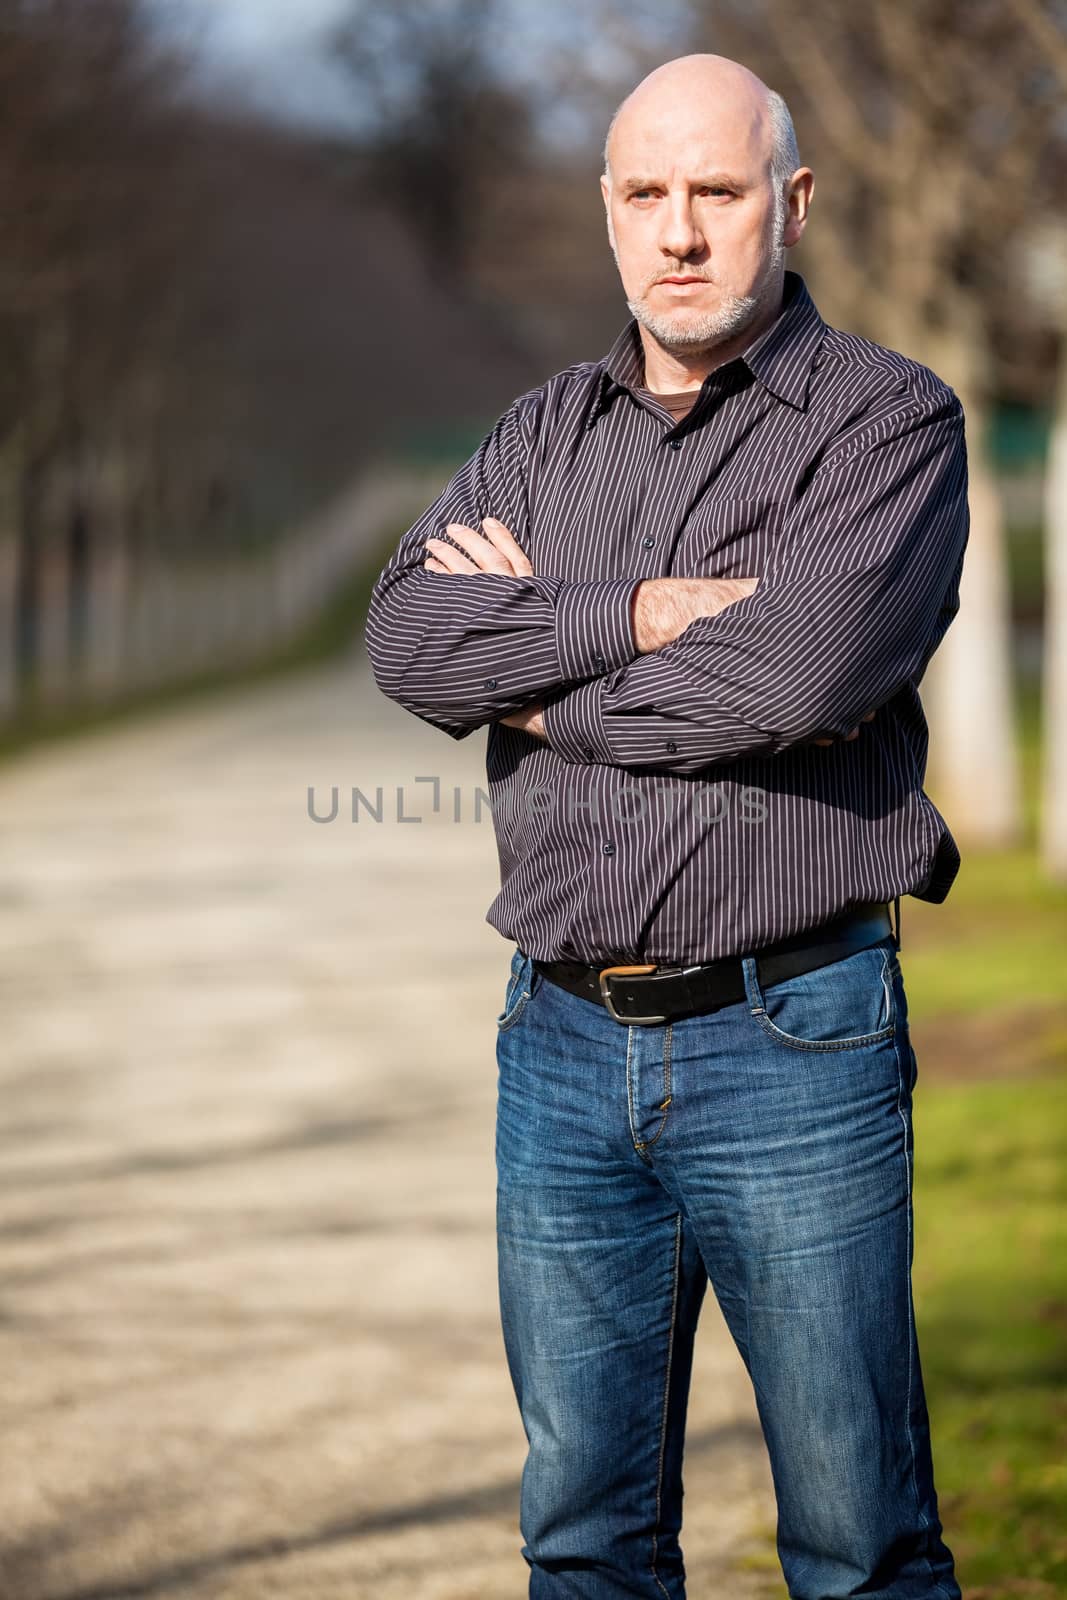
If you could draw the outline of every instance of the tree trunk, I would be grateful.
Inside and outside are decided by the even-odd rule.
[[[1053,420],[1045,486],[1045,546],[1046,554],[1042,689],[1042,732],[1043,746],[1042,801],[1040,817],[1040,848],[1044,867],[1051,877],[1067,882],[1067,351],[1065,347],[1059,375],[1056,411]]]
[[[970,531],[960,586],[960,609],[930,665],[921,690],[931,728],[930,769],[937,800],[961,841],[981,847],[1008,847],[1021,838],[1021,789],[1015,708],[1011,616],[1002,501],[988,450],[989,412],[983,400],[962,390],[957,379],[954,384],[964,407],[968,436]]]
[[[0,445],[0,726],[11,720],[16,713],[19,695],[19,681],[17,661],[18,617],[18,579],[21,445],[21,429],[12,430]]]

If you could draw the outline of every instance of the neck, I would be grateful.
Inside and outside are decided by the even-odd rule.
[[[743,353],[780,315],[783,307],[784,281],[780,281],[750,324],[733,337],[711,347],[690,351],[671,350],[661,345],[641,323],[638,327],[644,353],[644,387],[655,393],[678,393],[699,390],[705,379],[710,373]]]

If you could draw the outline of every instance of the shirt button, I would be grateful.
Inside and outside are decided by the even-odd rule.
[[[667,751],[673,753],[677,751],[677,745],[675,741],[669,740],[666,744]]]
[[[615,843],[609,840],[604,842],[602,846],[602,851],[605,855],[609,856],[614,854],[616,848]]]
[[[654,536],[648,535],[644,537],[642,542],[644,547],[649,549],[653,547],[655,543]]]
[[[606,664],[605,658],[599,653],[594,656],[594,666],[599,670],[603,670]]]
[[[591,747],[584,747],[584,753],[587,758],[591,760],[595,759],[595,750]]]
[[[678,437],[669,441],[670,446],[673,450],[677,450],[681,448],[684,441]]]
[[[484,687],[491,690],[496,688],[498,680],[493,677],[491,677],[485,680]]]

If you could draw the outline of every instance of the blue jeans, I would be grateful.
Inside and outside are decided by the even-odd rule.
[[[695,1331],[708,1279],[751,1379],[778,1500],[777,1549],[790,1595],[800,1600],[862,1595],[868,1600],[960,1600],[951,1553],[942,1540],[912,1302],[912,1093],[916,1075],[903,982],[893,938],[814,971],[761,989],[752,955],[744,958],[747,998],[741,1002],[665,1025],[621,1025],[602,1008],[547,981],[516,949],[498,1027],[497,1220],[500,1308],[507,1360],[529,1446],[521,1482],[520,1523],[532,1597],[685,1597],[681,1542],[683,1440]]]

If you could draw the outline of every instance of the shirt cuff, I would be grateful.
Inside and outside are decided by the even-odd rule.
[[[599,676],[631,662],[638,655],[632,624],[631,597],[640,579],[635,576],[621,579],[582,581],[563,584],[557,595],[555,609],[555,635],[561,675],[564,679],[580,681]]]
[[[544,699],[542,706],[542,720],[547,744],[565,761],[586,765],[591,763],[614,764],[603,726],[601,707],[605,680],[599,678],[572,687],[554,691]]]

